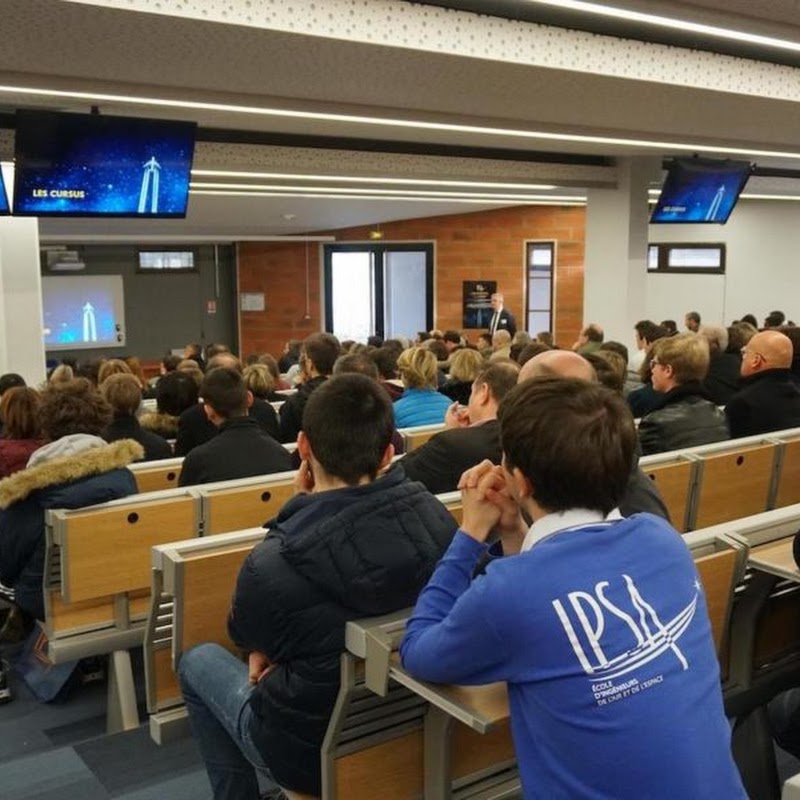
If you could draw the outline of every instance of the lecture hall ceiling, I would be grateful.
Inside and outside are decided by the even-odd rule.
[[[373,176],[556,185],[550,195],[580,194],[587,187],[614,184],[613,159],[627,154],[659,158],[685,151],[751,153],[758,163],[800,168],[800,72],[794,67],[511,20],[395,0],[289,0],[255,3],[244,0],[188,0],[175,4],[145,0],[3,0],[4,46],[0,52],[1,86],[83,93],[80,97],[40,95],[0,89],[0,109],[43,107],[86,112],[95,103],[103,113],[195,119],[208,134],[198,147],[196,166],[205,169],[280,171],[333,176]],[[232,236],[289,233],[491,206],[425,202],[197,196],[192,199],[189,219],[182,223],[151,221],[145,232],[217,232]],[[753,12],[742,2],[652,3],[635,3],[658,11],[666,6],[720,24],[734,24]],[[765,12],[757,23],[766,35],[796,36],[797,29],[780,16],[790,3],[759,3]],[[190,103],[188,108],[123,100],[123,96]],[[9,158],[11,137],[0,137],[0,157]],[[90,220],[68,227],[79,234],[93,230]],[[49,222],[42,229],[58,232],[67,227]],[[434,155],[419,155],[420,148],[433,148]]]

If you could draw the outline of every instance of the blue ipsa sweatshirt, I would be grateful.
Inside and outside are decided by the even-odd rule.
[[[400,649],[404,666],[418,678],[442,683],[479,684],[505,680],[508,685],[512,730],[526,800],[582,800],[704,799],[710,796],[732,800],[747,798],[730,752],[730,730],[723,711],[718,663],[701,585],[691,555],[679,535],[663,520],[646,513],[625,519],[558,531],[541,540],[525,553],[494,560],[474,582],[470,577],[486,548],[459,530],[419,599]]]

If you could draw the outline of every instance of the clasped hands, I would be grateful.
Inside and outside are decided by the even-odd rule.
[[[491,531],[496,530],[503,544],[503,552],[508,555],[519,551],[527,529],[519,504],[512,494],[510,484],[512,478],[503,467],[493,464],[488,459],[463,473],[457,487],[461,492],[463,513],[461,529],[470,536],[480,542],[485,542]]]

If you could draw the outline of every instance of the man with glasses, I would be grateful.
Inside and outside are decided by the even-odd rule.
[[[642,417],[638,430],[642,453],[646,455],[715,442],[729,438],[725,416],[708,397],[701,384],[708,371],[710,358],[708,342],[698,334],[687,333],[657,340],[652,349],[651,370],[653,390],[661,394],[659,407]]]
[[[732,439],[800,426],[800,388],[793,377],[790,369],[793,357],[793,344],[785,334],[775,330],[767,330],[755,335],[742,350],[741,377],[741,389],[730,398],[725,408]]]

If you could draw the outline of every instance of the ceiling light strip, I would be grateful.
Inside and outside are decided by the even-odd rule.
[[[106,102],[249,115],[323,121],[380,127],[388,127],[473,134],[531,140],[646,148],[656,150],[697,152],[793,159],[800,159],[800,151],[776,151],[753,148],[720,146],[707,144],[634,139],[580,134],[572,134],[436,122],[385,117],[375,117],[227,104],[87,92],[45,89],[5,85],[0,85],[0,94],[22,94],[31,96],[81,100],[92,103]]]
[[[190,189],[191,195],[217,196],[264,197],[266,198],[279,197],[287,198],[294,197],[304,199],[333,199],[416,202],[445,203],[455,203],[508,206],[513,205],[539,205],[582,206],[586,204],[586,200],[579,198],[571,198],[567,201],[539,200],[532,200],[528,198],[521,200],[499,199],[474,199],[459,197],[450,198],[407,196],[385,196],[365,195],[361,196],[328,194],[308,194],[298,195],[290,193],[274,192],[252,192],[232,190],[198,189]]]
[[[520,200],[532,199],[551,200],[575,200],[586,199],[578,195],[540,195],[503,193],[457,192],[414,190],[338,187],[330,186],[296,186],[276,184],[249,184],[206,182],[198,182],[192,181],[189,188],[202,189],[239,190],[245,192],[271,191],[296,193],[300,194],[321,192],[340,195],[346,197],[353,195],[386,196],[412,196],[427,197]]]
[[[223,177],[249,179],[278,179],[308,181],[317,180],[325,180],[355,183],[376,183],[394,185],[469,187],[544,191],[556,189],[558,185],[496,182],[486,181],[434,180],[406,178],[372,177],[332,175],[315,175],[291,173],[249,172],[226,170],[191,169],[192,176],[205,177]]]
[[[800,52],[800,42],[793,41],[695,22],[621,8],[612,7],[582,0],[526,0],[531,4],[541,5],[648,25],[654,27],[658,27],[700,34],[705,36],[757,45],[768,48],[792,52]]]

